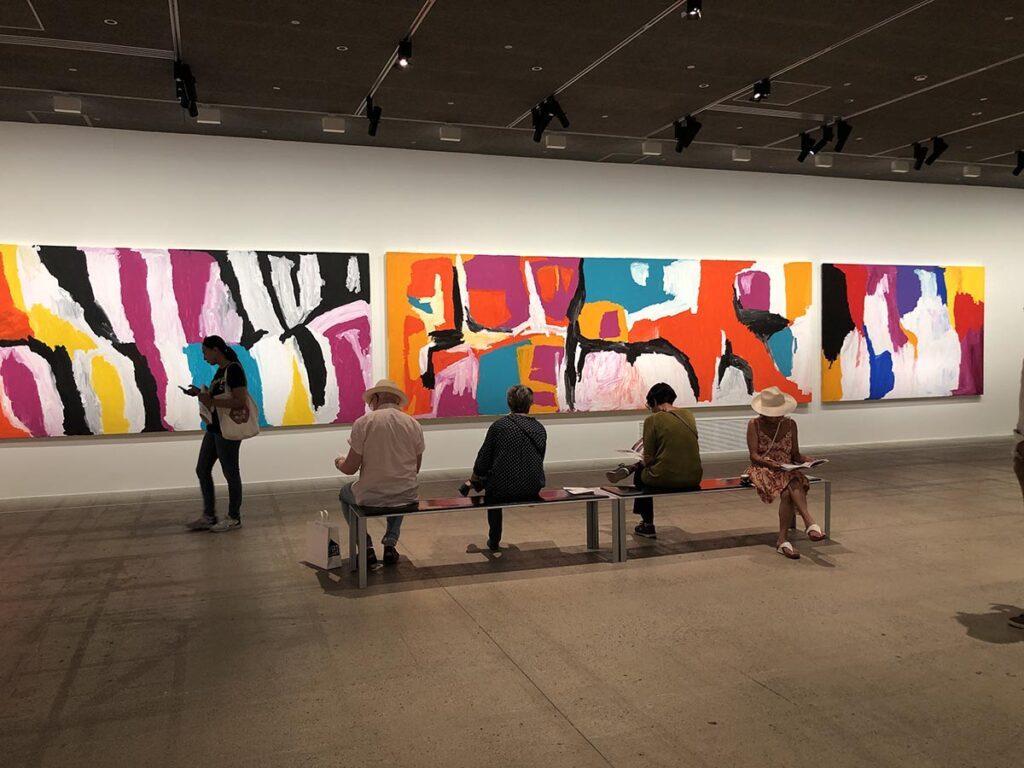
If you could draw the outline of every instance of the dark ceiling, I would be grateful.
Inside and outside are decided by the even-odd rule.
[[[1012,187],[1024,186],[1024,177],[1011,174],[1024,141],[1024,0],[705,0],[702,20],[682,19],[683,2],[651,0],[172,0],[0,0],[0,120],[609,162]],[[799,133],[844,115],[855,130],[844,152],[798,162]],[[171,65],[177,54],[195,72],[199,104],[220,110],[220,125],[199,124],[177,104]],[[554,120],[547,134],[565,134],[564,150],[533,142],[529,109],[554,93],[572,123],[566,131]],[[902,175],[892,171],[892,160],[912,157],[911,144],[943,135],[950,148],[935,164]],[[681,154],[674,153],[672,121],[695,113],[704,126],[695,142]],[[363,99],[371,91],[384,114],[377,137],[368,136]],[[414,48],[409,69],[392,66],[398,41],[411,32]],[[54,112],[54,95],[80,95],[82,114]],[[750,101],[751,83],[770,75],[773,95],[765,102]],[[322,116],[346,116],[345,134],[322,132]],[[461,142],[440,142],[440,125],[461,126]],[[661,155],[642,155],[641,141],[654,140]],[[749,162],[733,161],[736,147],[750,148]],[[967,164],[978,167],[979,178],[964,178]]]

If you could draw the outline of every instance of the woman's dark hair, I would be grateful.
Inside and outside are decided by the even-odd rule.
[[[662,404],[673,404],[676,399],[676,394],[673,388],[666,383],[660,382],[651,387],[647,394],[646,399],[648,407],[653,408]]]
[[[532,389],[526,386],[520,384],[514,385],[507,390],[507,402],[511,413],[528,414],[533,403],[534,394]]]
[[[222,337],[214,335],[203,338],[202,347],[220,351],[229,362],[238,362],[238,357],[235,351],[229,347]]]

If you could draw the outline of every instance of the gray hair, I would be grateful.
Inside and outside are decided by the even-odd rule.
[[[511,386],[507,391],[507,403],[512,413],[528,414],[533,403],[534,395],[532,388],[519,384]]]

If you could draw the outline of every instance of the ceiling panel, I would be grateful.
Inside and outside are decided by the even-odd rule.
[[[57,39],[170,50],[172,46],[169,0],[30,0],[43,28],[16,29],[0,28],[0,33],[52,38]],[[0,12],[0,23],[11,14],[15,20],[23,20],[26,16],[24,7],[30,4],[24,0],[5,0],[4,5],[13,7]]]

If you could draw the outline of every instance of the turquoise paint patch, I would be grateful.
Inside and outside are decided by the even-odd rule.
[[[407,295],[407,298],[411,306],[426,313],[431,313],[432,310],[430,304],[426,301]]]
[[[271,426],[266,419],[263,404],[262,380],[257,364],[247,349],[239,345],[231,345],[231,349],[236,352],[246,376],[248,390],[259,410],[259,422],[261,427]],[[183,351],[186,356],[192,379],[191,383],[199,387],[208,386],[212,379],[217,368],[207,363],[203,356],[201,343],[194,343],[185,347]]]
[[[787,327],[773,334],[768,341],[768,348],[777,367],[782,374],[788,378],[792,375],[795,341],[791,329]]]
[[[673,298],[664,291],[664,266],[673,262],[665,260],[623,259],[583,259],[583,272],[586,289],[587,302],[609,301],[624,307],[626,312],[636,312],[652,305],[668,301]],[[649,272],[645,285],[639,285],[633,278],[631,267],[635,263],[648,265]]]
[[[478,412],[482,415],[500,415],[508,412],[508,407],[506,393],[508,388],[521,382],[516,349],[530,343],[526,341],[496,349],[481,356],[479,360],[479,378],[477,390]]]

